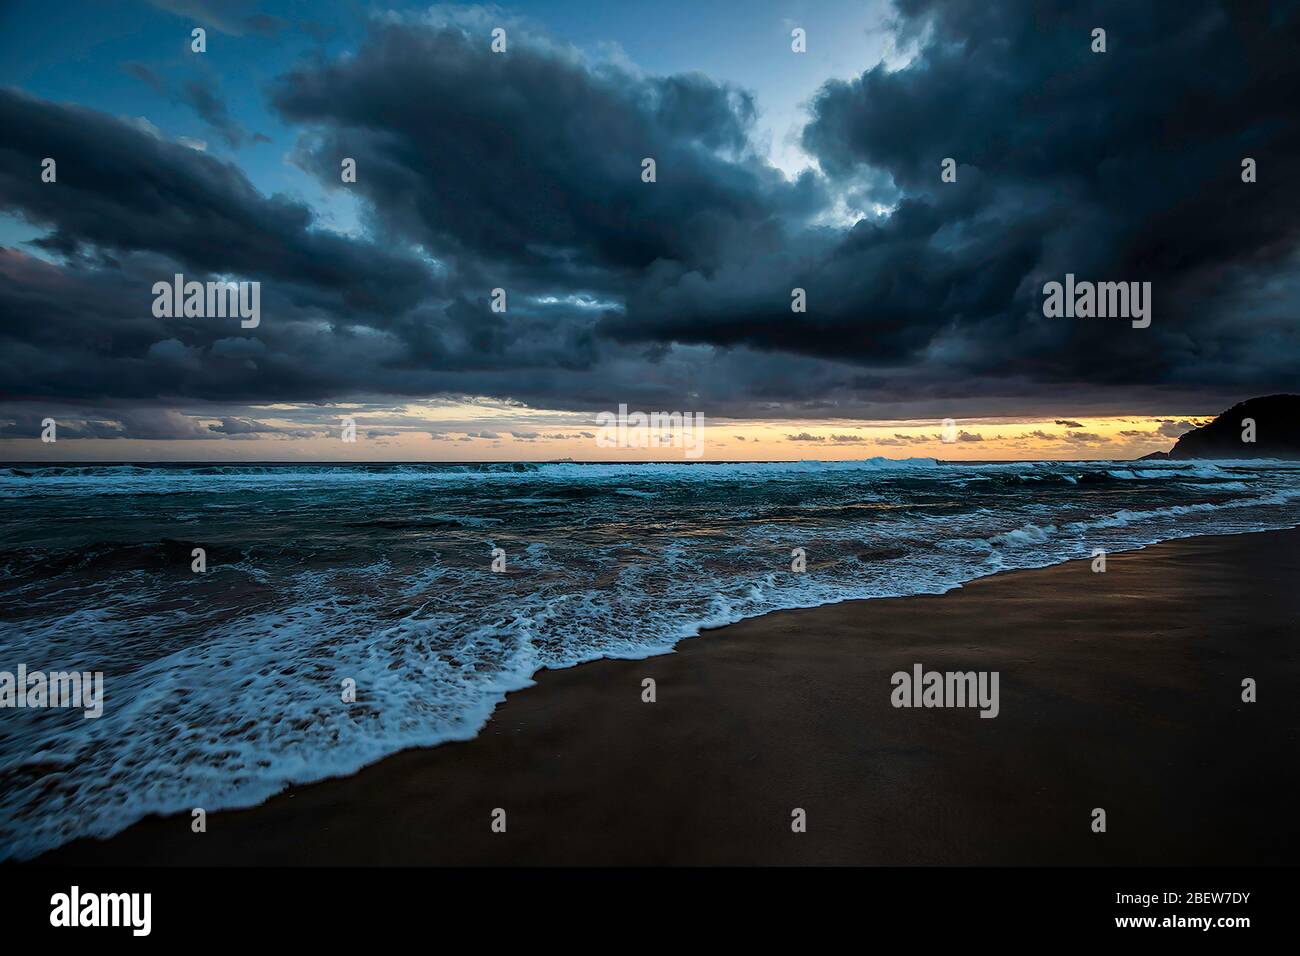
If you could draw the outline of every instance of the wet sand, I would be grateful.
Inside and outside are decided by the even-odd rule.
[[[755,618],[682,643],[674,654],[638,661],[603,661],[538,675],[536,686],[510,695],[476,740],[396,754],[353,775],[292,789],[251,810],[209,813],[207,833],[192,834],[189,815],[147,819],[106,841],[80,840],[38,858],[49,864],[1036,864],[1294,864],[1300,852],[1300,530],[1182,540],[1108,557],[1107,572],[1095,575],[1087,561],[985,578],[944,595],[856,602]],[[981,720],[976,709],[892,707],[890,675],[919,663],[931,671],[998,671],[1000,716]],[[1242,679],[1258,681],[1258,702],[1242,702]],[[1105,808],[1107,832],[1092,832],[1092,810]],[[807,832],[791,832],[793,809],[806,811]],[[506,833],[491,831],[493,809],[506,810]],[[644,678],[656,680],[656,703],[642,702]]]

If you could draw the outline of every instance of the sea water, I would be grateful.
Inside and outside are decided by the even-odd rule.
[[[526,687],[540,668],[660,654],[703,629],[771,611],[857,599],[942,592],[1000,570],[1035,567],[1185,536],[1285,528],[1300,525],[1300,463],[1220,462],[948,464],[878,459],[844,463],[142,466],[0,466],[0,670],[104,672],[103,713],[97,720],[68,709],[0,710],[0,857],[25,858],[78,836],[111,834],[148,814],[253,805],[291,784],[346,774],[400,749],[474,737],[507,692]],[[206,572],[192,571],[194,548],[205,549]],[[807,571],[791,572],[795,548],[805,551]],[[356,703],[342,701],[347,680],[356,681]],[[504,556],[504,571],[493,572],[493,549]]]

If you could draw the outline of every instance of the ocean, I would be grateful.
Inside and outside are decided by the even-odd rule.
[[[103,672],[103,716],[89,720],[77,709],[13,709],[0,712],[0,858],[25,859],[81,835],[110,835],[148,814],[254,805],[288,786],[351,772],[397,750],[474,737],[507,692],[529,686],[535,672],[602,658],[640,658],[668,652],[682,639],[747,616],[848,600],[943,592],[997,571],[1042,566],[1186,536],[1289,528],[1300,524],[1300,462],[1191,462],[952,464],[876,459],[843,463],[218,465],[27,465],[0,467],[0,670]],[[193,549],[206,551],[206,572],[191,571]],[[804,549],[806,571],[792,572],[793,550]],[[355,681],[356,702],[342,701],[347,680]]]

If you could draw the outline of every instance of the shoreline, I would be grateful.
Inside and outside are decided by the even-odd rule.
[[[293,787],[252,808],[210,812],[207,834],[191,834],[188,814],[146,818],[107,840],[77,839],[28,862],[42,864],[907,863],[1238,863],[1295,861],[1300,835],[1284,809],[1300,789],[1300,771],[1291,768],[1300,718],[1300,662],[1284,640],[1300,617],[1300,598],[1287,586],[1300,568],[1300,530],[1180,538],[1108,556],[1107,574],[1092,574],[1087,560],[986,575],[942,594],[859,600],[761,615],[684,639],[669,653],[641,659],[605,659],[533,675],[533,686],[506,695],[475,739],[399,751],[353,774]],[[968,710],[892,708],[889,675],[918,663],[927,669],[1000,671],[1001,715],[989,721]],[[1260,682],[1260,703],[1244,704],[1229,664]],[[1207,743],[1232,772],[1207,770],[1194,748]],[[1209,837],[1200,812],[1217,807],[1231,812]],[[1109,832],[1091,833],[1089,812],[1107,806]],[[1121,686],[1159,705],[1149,714],[1115,691]],[[807,833],[791,833],[791,811],[806,810]],[[1237,808],[1230,791],[1242,787],[1259,802]],[[657,680],[655,704],[640,700],[646,676]],[[491,813],[506,809],[507,832],[492,833]],[[1269,820],[1285,833],[1256,833],[1254,821]],[[1204,697],[1210,670],[1216,675],[1213,700]]]

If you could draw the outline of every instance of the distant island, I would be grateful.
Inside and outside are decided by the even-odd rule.
[[[1149,459],[1167,458],[1172,460],[1269,458],[1300,460],[1300,395],[1279,394],[1249,399],[1234,406],[1217,416],[1212,422],[1184,434],[1167,454],[1159,452],[1143,457]]]

